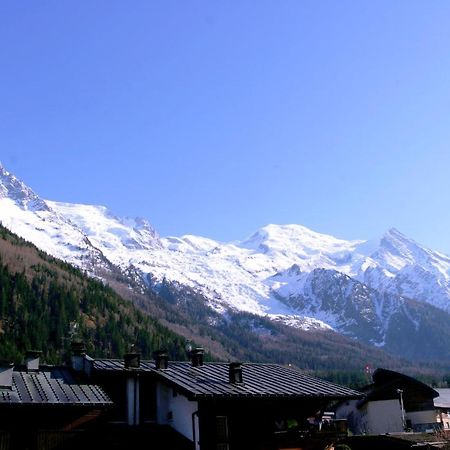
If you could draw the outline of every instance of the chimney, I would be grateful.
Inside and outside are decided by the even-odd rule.
[[[0,388],[5,389],[12,389],[12,384],[13,366],[14,368],[13,363],[8,362],[4,361],[0,361]]]
[[[26,369],[28,372],[31,371],[38,371],[39,369],[40,356],[43,352],[36,350],[28,350],[26,353],[25,364],[26,362]]]
[[[231,362],[229,365],[229,382],[232,384],[238,384],[243,383],[242,364],[239,362]]]
[[[194,367],[198,367],[203,366],[203,359],[204,349],[199,347],[193,349],[190,353],[192,366]]]
[[[71,349],[72,355],[71,359],[72,363],[72,368],[77,371],[83,371],[84,369],[84,359],[86,352],[86,348],[84,343],[80,341],[74,341],[72,342],[71,343]]]
[[[141,367],[140,366],[140,354],[135,352],[129,352],[131,353],[126,353],[124,356],[124,364],[125,368],[133,369]]]
[[[157,370],[166,370],[168,367],[168,354],[166,350],[156,350],[153,355],[155,360],[155,366]]]

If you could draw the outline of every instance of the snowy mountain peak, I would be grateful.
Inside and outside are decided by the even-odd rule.
[[[433,259],[439,259],[439,254],[428,249],[409,238],[395,228],[391,228],[380,239],[378,249],[370,256],[384,265],[386,269],[390,270],[395,272],[404,268],[405,266],[418,264],[422,266],[430,266]]]
[[[140,218],[133,219],[127,218],[121,218],[114,215],[105,206],[94,205],[74,204],[50,201],[47,201],[50,207],[61,215],[68,219],[72,223],[78,226],[96,248],[101,249],[104,255],[111,261],[122,266],[127,266],[132,263],[129,253],[132,250],[146,250],[163,247],[157,233],[146,219]]]
[[[395,228],[391,228],[385,232],[381,239],[381,245],[389,245],[397,247],[399,249],[403,248],[405,249],[409,248],[410,249],[414,247],[419,248],[423,248],[413,240],[405,235]]]
[[[394,227],[392,227],[386,231],[384,235],[386,238],[403,239],[408,239],[407,237],[396,228]]]
[[[146,218],[141,217],[137,217],[134,219],[135,223],[135,227],[133,227],[137,230],[143,230],[153,234],[156,238],[158,236],[156,231],[151,224]]]
[[[304,226],[295,224],[283,225],[279,225],[269,224],[256,232],[249,238],[240,243],[239,246],[245,248],[265,252],[288,252],[293,250],[308,255],[323,253],[324,254],[331,254],[347,250],[364,241],[348,241],[339,239],[329,235],[316,232]]]
[[[0,164],[0,198],[8,198],[13,201],[16,205],[25,210],[39,210],[44,211],[49,209],[45,202],[26,185],[12,174],[10,173]]]

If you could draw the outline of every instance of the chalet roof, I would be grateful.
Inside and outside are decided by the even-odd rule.
[[[433,398],[438,397],[439,393],[429,386],[416,379],[401,373],[382,368],[377,368],[373,375],[373,384],[368,386],[364,389],[365,393],[365,397],[361,401],[358,406],[360,407],[370,401],[393,399],[399,399],[399,394],[398,389],[402,390],[405,403],[405,408],[410,401],[417,401],[418,398],[422,401],[427,400],[432,401]],[[412,399],[413,396],[416,400]]]
[[[0,405],[5,404],[52,405],[56,404],[65,405],[76,405],[105,406],[112,405],[112,402],[99,386],[91,384],[86,384],[77,379],[75,374],[68,367],[44,366],[37,371],[14,370],[12,374],[12,384],[11,388],[0,387]]]
[[[170,362],[168,368],[164,370],[156,370],[153,361],[141,361],[140,371],[153,373],[158,379],[178,389],[191,398],[270,398],[274,397],[283,398],[313,398],[336,399],[359,398],[362,394],[354,390],[307,375],[297,370],[276,364],[242,363],[243,383],[229,383],[229,363],[205,363],[201,366],[194,368],[190,362]],[[123,362],[118,360],[95,360],[94,365],[94,370],[107,371],[125,371]]]
[[[93,362],[93,369],[98,371],[117,372],[132,371],[147,372],[152,373],[155,369],[155,365],[153,361],[145,361],[141,360],[139,368],[126,368],[123,359],[95,359]]]

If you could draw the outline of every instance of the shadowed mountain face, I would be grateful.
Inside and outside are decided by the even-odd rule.
[[[394,229],[387,231],[381,238],[369,241],[359,240],[348,241],[315,232],[300,225],[267,225],[242,242],[223,243],[199,236],[189,236],[161,238],[146,219],[119,218],[102,206],[70,204],[44,200],[0,166],[0,219],[4,226],[32,242],[39,248],[109,282],[112,273],[120,273],[141,294],[149,291],[162,293],[168,284],[180,290],[186,289],[202,299],[203,305],[220,317],[240,313],[255,315],[275,323],[303,330],[334,330],[353,339],[413,358],[441,358],[449,354],[444,343],[450,332],[450,257],[425,248]]]

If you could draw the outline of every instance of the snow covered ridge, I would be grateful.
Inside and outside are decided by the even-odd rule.
[[[187,286],[200,292],[215,310],[224,311],[229,308],[265,316],[289,325],[306,329],[331,328],[356,337],[360,331],[358,327],[372,325],[372,331],[365,337],[374,345],[384,344],[391,318],[401,313],[412,323],[418,320],[413,313],[405,310],[405,298],[410,298],[450,311],[450,257],[425,248],[392,228],[381,237],[372,241],[338,239],[332,236],[318,233],[300,225],[267,225],[242,242],[223,243],[199,236],[160,237],[148,221],[141,218],[133,219],[117,217],[103,206],[73,204],[44,200],[23,183],[0,166],[0,221],[5,226],[47,252],[94,274],[97,267],[110,263],[126,271],[131,266],[156,288],[165,280]]]

